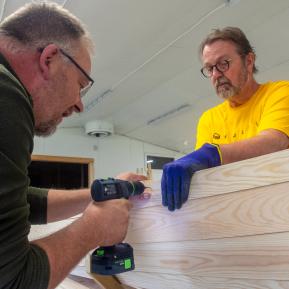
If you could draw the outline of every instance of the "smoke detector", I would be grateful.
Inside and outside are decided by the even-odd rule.
[[[108,136],[112,134],[113,134],[114,130],[113,131],[113,126],[111,123],[104,121],[99,120],[95,120],[93,121],[87,122],[85,125],[85,130],[86,134],[93,136],[99,137],[104,136]]]

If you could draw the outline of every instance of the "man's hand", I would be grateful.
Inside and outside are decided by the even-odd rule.
[[[119,179],[129,181],[144,181],[149,179],[146,176],[133,173],[134,172],[126,172],[124,173],[118,174],[116,177],[116,179]],[[129,198],[131,201],[138,200],[145,200],[150,199],[151,195],[147,188],[147,190],[145,190],[145,192],[140,195],[133,196]]]
[[[176,209],[180,209],[183,203],[187,201],[189,192],[192,175],[197,171],[200,170],[221,165],[221,158],[219,150],[216,145],[208,144],[204,144],[201,148],[173,162],[166,164],[163,169],[163,173],[161,182],[162,196],[162,202],[164,206],[168,206],[169,211],[173,211]]]
[[[87,226],[87,228],[91,233],[90,237],[91,245],[91,249],[98,246],[108,246],[113,245],[120,242],[125,238],[127,231],[129,219],[129,210],[131,209],[132,205],[130,201],[123,199],[116,199],[103,202],[91,202],[84,212],[82,217]]]
[[[147,177],[143,175],[136,174],[132,172],[123,172],[125,173],[121,173],[116,176],[116,179],[119,179],[129,181],[142,181],[147,180]]]

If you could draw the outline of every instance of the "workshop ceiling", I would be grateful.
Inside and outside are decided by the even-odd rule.
[[[214,0],[63,0],[58,2],[77,16],[86,24],[95,42],[96,50],[92,62],[92,76],[95,80],[95,84],[84,99],[85,109],[84,113],[71,117],[63,122],[62,127],[83,127],[87,121],[98,119],[112,122],[116,133],[181,152],[190,152],[194,147],[197,121],[203,111],[220,102],[208,80],[203,78],[200,73],[201,64],[198,55],[198,47],[203,38],[214,28],[221,28],[225,26],[238,26],[244,31],[256,50],[259,72],[256,77],[259,82],[280,79],[288,79],[289,67],[289,0],[236,0],[232,1]],[[28,1],[20,0],[1,0],[0,4],[2,9],[2,18],[8,15]]]

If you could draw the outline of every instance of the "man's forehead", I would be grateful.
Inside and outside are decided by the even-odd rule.
[[[203,51],[202,56],[202,60],[204,64],[214,62],[231,57],[233,54],[237,53],[236,47],[235,44],[230,41],[218,40],[215,41],[215,42],[208,44],[205,45]]]
[[[88,51],[85,47],[81,47],[77,52],[77,56],[76,56],[78,60],[79,64],[81,64],[84,69],[89,72],[91,69],[91,57]]]

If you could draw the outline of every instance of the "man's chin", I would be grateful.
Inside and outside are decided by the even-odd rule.
[[[234,90],[232,89],[217,89],[216,91],[218,96],[223,99],[225,100],[229,100],[233,98],[236,94]]]
[[[232,98],[234,96],[228,93],[219,92],[218,95],[221,99],[226,100],[228,100]]]
[[[35,127],[35,135],[41,137],[47,137],[51,135],[56,132],[57,126],[51,126],[49,127],[45,126],[47,127],[41,126],[43,127]]]

